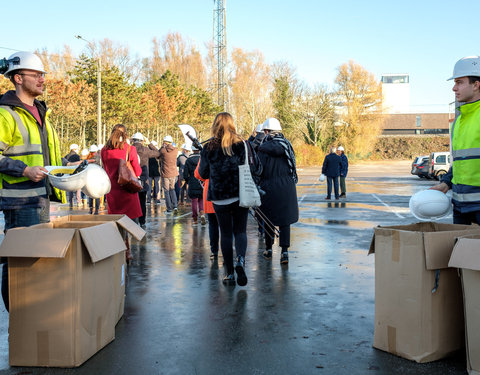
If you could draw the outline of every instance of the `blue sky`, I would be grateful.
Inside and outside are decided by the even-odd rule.
[[[384,73],[409,73],[410,79],[412,108],[429,108],[440,111],[446,110],[454,98],[448,78],[456,61],[463,56],[480,54],[480,45],[478,37],[478,15],[480,11],[480,0],[458,2],[439,0],[405,0],[401,2],[373,0],[358,1],[348,0],[343,1],[307,0],[302,1],[270,0],[227,0],[227,48],[239,47],[245,50],[260,50],[268,63],[287,61],[296,68],[299,78],[310,84],[325,84],[332,89],[338,66],[352,59],[379,78]],[[59,52],[65,45],[69,45],[77,55],[86,50],[85,43],[73,37],[78,34],[93,42],[107,38],[130,47],[131,51],[140,57],[151,56],[153,37],[161,38],[169,32],[179,32],[185,38],[189,38],[205,54],[205,44],[212,40],[214,0],[188,0],[166,1],[85,0],[75,2],[52,0],[37,2],[26,0],[24,10],[19,5],[4,15],[2,22],[3,30],[0,47],[22,50],[46,49],[51,53]],[[0,57],[9,56],[12,51],[0,48]]]

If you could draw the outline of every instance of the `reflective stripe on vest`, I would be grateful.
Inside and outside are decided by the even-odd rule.
[[[46,195],[46,188],[44,187],[39,187],[41,188],[29,189],[0,189],[0,196],[4,198],[26,198],[31,197],[42,196]]]
[[[480,148],[471,148],[467,149],[457,150],[452,151],[452,155],[454,162],[455,160],[466,159],[475,159],[480,158]]]

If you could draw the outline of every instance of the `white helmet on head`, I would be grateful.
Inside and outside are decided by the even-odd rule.
[[[277,131],[281,131],[282,129],[279,121],[275,118],[267,118],[267,119],[263,124],[262,130],[268,130]]]
[[[4,73],[5,77],[10,78],[12,72],[17,71],[15,70],[25,69],[37,71],[43,73],[45,73],[44,67],[42,62],[40,58],[35,54],[28,52],[24,51],[20,51],[13,54],[9,57],[9,65],[8,70]]]
[[[163,140],[165,142],[173,143],[173,138],[169,135],[168,135],[164,137]]]
[[[344,151],[344,150],[343,146],[340,146],[336,149],[339,151]]]
[[[78,144],[71,144],[70,146],[70,150],[77,150],[78,152],[79,148]]]
[[[131,138],[135,140],[144,141],[144,135],[143,137],[142,133],[138,132],[134,134]]]
[[[476,76],[480,77],[480,56],[469,56],[461,59],[455,64],[453,71],[453,75],[447,80],[451,80],[457,78],[469,76]]]
[[[92,152],[96,152],[98,151],[98,147],[95,145],[91,145],[89,149],[89,152],[94,153]]]
[[[151,144],[156,147],[158,146],[158,142],[154,140],[153,141],[152,139]]]
[[[256,134],[257,133],[261,133],[263,129],[263,122],[262,124],[258,124],[255,129]]]
[[[197,148],[192,142],[191,149],[193,151],[198,151],[201,149]]]
[[[81,154],[81,156],[87,156],[89,154],[89,150],[85,148],[86,149],[82,149]]]
[[[104,146],[104,144],[100,143],[98,146],[98,150],[101,150]]]

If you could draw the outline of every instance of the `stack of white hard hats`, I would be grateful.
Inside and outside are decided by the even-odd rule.
[[[429,189],[415,193],[410,199],[409,204],[410,211],[414,217],[419,220],[426,221],[442,219],[450,214],[452,210],[452,205],[449,197],[441,191]]]
[[[52,186],[65,191],[76,191],[81,189],[86,195],[92,198],[99,198],[110,192],[111,184],[110,179],[103,168],[96,164],[93,163],[88,165],[85,169],[77,173],[73,174],[78,167],[79,166],[49,166],[45,167],[49,173],[48,178]]]

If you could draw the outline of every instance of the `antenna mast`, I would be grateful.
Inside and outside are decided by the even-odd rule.
[[[227,86],[225,73],[227,62],[226,37],[226,0],[214,0],[215,7],[214,10],[214,55],[217,62],[217,82],[216,86],[217,96],[217,104],[222,107],[226,112],[227,108]]]

